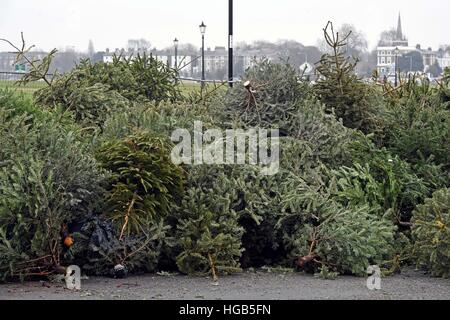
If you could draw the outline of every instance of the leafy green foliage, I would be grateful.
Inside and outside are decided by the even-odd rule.
[[[153,101],[157,103],[164,101],[175,101],[181,97],[176,85],[176,71],[169,68],[164,64],[151,56],[145,54],[127,59],[120,56],[115,58],[111,64],[101,62],[93,64],[88,60],[84,60],[69,73],[54,79],[49,86],[36,92],[35,96],[37,103],[53,108],[60,105],[65,110],[73,112],[76,121],[89,125],[93,124],[100,125],[104,122],[107,115],[113,112],[126,110],[133,103],[140,101]]]
[[[315,274],[315,276],[321,279],[326,280],[334,280],[340,275],[336,272],[333,272],[329,270],[329,268],[325,265],[320,268],[319,267],[320,272]]]
[[[76,121],[85,125],[101,125],[104,121],[106,116],[112,112],[125,110],[129,104],[128,100],[115,91],[112,91],[106,84],[97,83],[90,86],[80,84],[71,81],[63,84],[56,81],[51,88],[44,88],[37,92],[36,100],[39,104],[55,108],[61,106],[66,111],[70,111]]]
[[[146,100],[153,101],[157,103],[164,101],[175,101],[180,98],[180,93],[176,84],[178,75],[176,70],[169,68],[166,64],[150,55],[145,54],[139,55],[126,59],[119,56],[114,58],[112,64],[100,63],[95,64],[90,70],[92,78],[90,81],[94,83],[104,83],[109,85],[111,89],[116,91],[128,99],[136,99],[143,96]]]
[[[341,200],[346,199],[344,203],[362,204],[367,203],[374,207],[379,207],[381,214],[390,210],[391,218],[397,223],[406,222],[410,221],[412,210],[425,199],[430,192],[429,186],[419,177],[418,177],[410,164],[393,155],[385,149],[378,149],[367,137],[360,137],[349,144],[348,148],[350,156],[349,163],[353,168],[341,168],[335,172],[338,182],[339,191]]]
[[[202,121],[204,127],[212,127],[213,119],[208,115],[207,108],[201,105],[194,105],[184,102],[171,103],[163,102],[157,105],[151,103],[147,104],[137,105],[123,112],[114,113],[109,116],[106,121],[102,131],[101,139],[107,139],[122,138],[132,133],[136,130],[144,130],[156,132],[161,135],[170,137],[173,131],[182,128],[193,132],[194,121]]]
[[[413,170],[430,190],[422,195],[422,199],[430,196],[433,191],[450,186],[450,176],[448,171],[449,163],[449,139],[450,133],[448,101],[445,94],[448,90],[448,83],[445,79],[436,87],[431,85],[429,81],[412,76],[405,80],[401,80],[399,88],[394,88],[389,83],[383,86],[386,107],[383,116],[383,126],[380,134],[376,137],[378,144],[384,146],[391,153],[410,163]]]
[[[413,255],[416,259],[417,265],[425,268],[430,271],[433,276],[449,278],[450,276],[450,189],[442,189],[434,193],[432,198],[426,199],[424,204],[417,207],[413,214],[413,229],[412,233],[414,241]]]
[[[178,223],[177,237],[181,251],[177,258],[177,265],[180,271],[188,274],[223,273],[227,273],[239,271],[239,259],[243,251],[241,240],[243,229],[238,223],[239,216],[233,208],[237,195],[231,182],[223,172],[214,168],[194,167],[189,175],[188,188],[177,215]]]
[[[158,221],[169,213],[172,206],[181,195],[183,183],[183,169],[171,163],[170,154],[170,143],[165,139],[156,136],[149,132],[138,132],[122,139],[118,139],[106,142],[100,147],[97,153],[97,158],[105,169],[111,172],[109,195],[107,199],[107,214],[122,227],[121,239],[124,234],[139,233],[151,221]]]
[[[0,89],[0,103],[1,109],[4,113],[7,109],[10,117],[26,113],[34,115],[35,117],[39,117],[43,111],[40,109],[35,107],[34,103],[31,97],[23,95],[17,95],[11,90],[7,88],[3,89]]]
[[[235,168],[231,175],[234,186],[238,196],[234,208],[239,214],[239,223],[244,229],[242,240],[244,250],[241,260],[241,264],[245,267],[259,267],[279,264],[283,260],[285,253],[281,244],[281,234],[275,227],[282,209],[280,205],[281,199],[281,191],[279,187],[282,180],[283,174],[272,176],[264,176],[256,169],[250,166],[244,166],[239,168]]]
[[[297,267],[326,279],[335,278],[338,273],[364,275],[368,265],[377,264],[394,272],[405,262],[416,262],[438,276],[448,276],[448,189],[450,182],[448,71],[436,87],[415,77],[401,80],[397,89],[385,83],[382,91],[361,81],[354,73],[356,65],[343,55],[346,38],[336,34],[329,23],[323,32],[332,50],[317,65],[319,79],[316,85],[306,84],[293,66],[262,60],[247,71],[242,82],[226,92],[215,87],[180,100],[175,71],[150,56],[138,56],[132,59],[117,57],[110,64],[82,61],[72,72],[48,80],[44,74],[53,56],[48,56],[40,68],[36,62],[25,81],[40,81],[48,86],[36,93],[37,106],[31,99],[17,97],[8,91],[0,91],[0,274],[3,279],[51,274],[59,264],[79,264],[88,274],[109,275],[116,264],[123,265],[133,273],[172,269],[188,274],[223,274],[240,271],[242,267]],[[175,128],[193,129],[194,121],[202,121],[205,128],[281,128],[280,173],[274,176],[263,176],[257,166],[175,166],[170,159],[172,144],[167,140]],[[75,241],[70,248],[64,246],[61,231],[66,229]]]
[[[444,71],[443,76],[442,82],[438,83],[439,85],[439,94],[442,101],[447,107],[450,105],[450,67],[446,67]]]
[[[20,278],[36,275],[44,275],[54,272],[54,268],[62,262],[61,254],[63,250],[61,232],[63,227],[86,215],[91,214],[101,206],[104,190],[105,173],[99,169],[95,160],[88,153],[77,132],[63,126],[56,120],[42,122],[25,113],[15,116],[0,107],[0,111],[5,117],[0,117],[0,123],[2,150],[0,154],[0,268],[1,279]]]
[[[110,173],[104,207],[102,215],[91,217],[80,222],[80,230],[73,235],[76,243],[68,256],[74,261],[78,262],[86,272],[99,275],[112,275],[112,270],[115,265],[120,264],[126,267],[129,272],[155,272],[164,249],[173,246],[173,242],[170,237],[171,227],[167,221],[167,217],[181,197],[183,189],[184,171],[170,161],[170,142],[150,132],[138,130],[123,136],[114,137],[102,137],[102,142],[96,151],[96,156],[102,167]]]
[[[393,257],[393,241],[396,228],[390,220],[379,216],[367,205],[350,205],[344,206],[334,199],[336,184],[336,178],[324,183],[313,185],[307,183],[300,177],[292,176],[286,183],[286,191],[283,201],[285,212],[279,221],[278,226],[283,231],[285,246],[292,260],[298,259],[297,264],[303,269],[315,272],[322,265],[340,273],[350,273],[362,276],[370,264],[381,264]]]
[[[291,159],[286,159],[286,166],[290,162],[304,158],[300,161],[304,165],[311,161],[316,165],[320,162],[328,164],[332,166],[336,166],[346,162],[350,155],[348,153],[348,146],[357,136],[355,131],[347,128],[332,115],[327,113],[323,105],[312,99],[304,99],[296,104],[297,110],[293,116],[289,130],[291,141],[301,145],[296,155],[292,155]],[[284,152],[290,152],[290,147],[284,147]],[[304,159],[309,153],[310,160]]]
[[[319,257],[325,257],[325,263],[335,267],[340,273],[350,273],[361,276],[365,275],[368,266],[372,264],[382,265],[391,258],[392,252],[392,245],[394,238],[395,227],[387,220],[379,219],[368,213],[369,207],[362,207],[357,209],[343,210],[325,218],[326,220],[319,225],[318,235],[319,239],[315,251]],[[314,228],[307,227],[306,230],[310,236],[314,236]]]
[[[389,108],[386,116],[385,139],[385,144],[389,150],[399,155],[404,159],[412,163],[422,163],[431,158],[432,162],[438,165],[442,164],[448,167],[450,156],[450,110],[437,100],[432,92],[430,97],[426,94],[416,92],[398,101],[395,106]]]
[[[291,120],[297,108],[295,103],[307,96],[309,89],[307,84],[300,81],[299,73],[289,64],[282,64],[270,62],[267,60],[262,60],[246,72],[242,80],[242,84],[238,84],[231,90],[227,94],[222,101],[217,102],[217,110],[215,110],[216,117],[227,126],[237,125],[243,127],[249,126],[269,128],[278,127],[283,131],[287,131],[291,124]],[[247,80],[249,84],[247,87],[244,86]]]

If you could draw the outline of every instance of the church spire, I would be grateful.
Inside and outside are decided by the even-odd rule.
[[[403,32],[402,30],[401,15],[399,11],[398,22],[397,31],[396,36],[397,40],[403,40]]]

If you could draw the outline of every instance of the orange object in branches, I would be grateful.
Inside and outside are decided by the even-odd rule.
[[[64,245],[69,248],[73,245],[74,241],[72,237],[71,236],[67,236],[64,240]]]

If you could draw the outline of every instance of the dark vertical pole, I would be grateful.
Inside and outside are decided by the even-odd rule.
[[[175,48],[175,69],[178,69],[178,49],[176,45]]]
[[[398,55],[396,52],[395,59],[395,82],[394,84],[396,88],[398,83],[397,79],[398,61]]]
[[[204,35],[202,35],[202,84],[201,82],[202,88],[205,86],[205,54],[204,50],[206,48],[204,47],[205,41]]]
[[[229,40],[228,38],[229,48],[228,60],[229,64],[228,69],[229,76],[228,74],[230,88],[234,87],[233,86],[233,63],[234,65],[233,58],[233,0],[229,0]]]
[[[178,43],[176,43],[175,46],[175,54],[174,69],[175,69],[177,74],[175,75],[177,75],[176,82],[178,84],[179,71],[178,68]]]

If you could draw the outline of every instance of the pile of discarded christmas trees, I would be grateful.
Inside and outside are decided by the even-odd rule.
[[[46,76],[54,51],[41,62],[29,61],[32,70],[21,82],[40,81],[47,84],[30,98],[7,89],[0,92],[0,278],[5,281],[45,276],[63,272],[68,265],[79,265],[85,274],[122,277],[128,273],[175,271],[187,274],[210,274],[214,277],[252,267],[274,266],[315,273],[327,278],[342,274],[365,275],[368,265],[379,265],[386,274],[397,272],[404,264],[414,264],[436,276],[449,277],[450,251],[450,149],[449,70],[436,87],[424,79],[412,78],[404,80],[395,88],[387,83],[364,83],[354,75],[355,62],[344,55],[346,38],[339,38],[329,23],[323,32],[331,50],[317,63],[318,81],[312,85],[288,63],[260,61],[247,71],[242,82],[231,89],[208,87],[187,95],[181,93],[177,72],[150,56],[139,56],[129,60],[119,56],[111,64],[83,61],[71,72],[49,80]],[[262,175],[260,167],[252,165],[200,165],[176,164],[171,160],[173,130],[181,128],[193,131],[195,121],[202,121],[204,129],[279,129],[280,164],[278,174]],[[20,59],[26,59],[28,50],[17,48]]]

